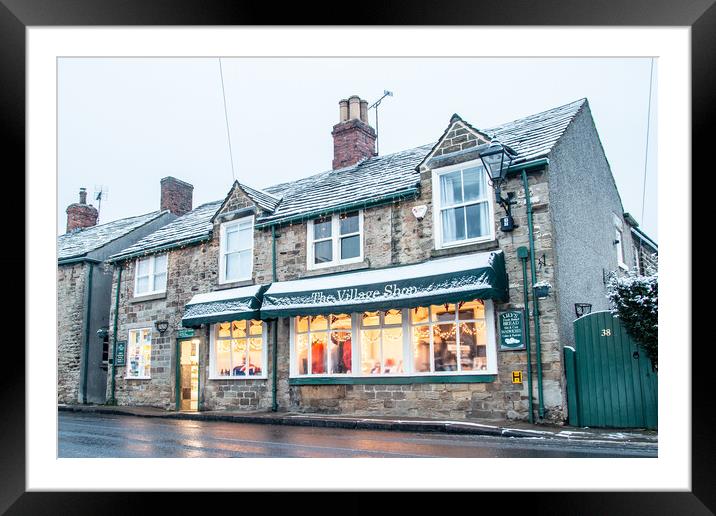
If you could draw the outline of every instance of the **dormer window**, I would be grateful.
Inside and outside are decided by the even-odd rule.
[[[363,212],[359,210],[351,212],[330,215],[309,221],[308,226],[308,269],[316,269],[325,267],[359,262],[363,260]]]
[[[219,282],[224,283],[251,280],[253,265],[253,239],[254,217],[249,216],[221,224],[220,229],[220,251]]]
[[[149,295],[164,293],[166,291],[167,273],[167,254],[161,254],[138,259],[136,263],[135,283],[134,294],[135,297]]]
[[[466,163],[433,170],[433,195],[436,248],[450,247],[495,239],[493,199],[484,168],[478,160]]]

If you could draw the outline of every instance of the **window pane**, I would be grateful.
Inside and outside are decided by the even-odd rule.
[[[262,335],[263,330],[262,321],[258,320],[253,320],[249,321],[249,333],[252,335]]]
[[[332,247],[333,243],[330,239],[325,241],[319,242],[314,244],[314,264],[330,262],[333,260],[332,251]]]
[[[481,300],[472,300],[474,301],[469,301],[458,304],[458,318],[461,320],[484,319],[485,315],[484,314],[484,302]]]
[[[225,256],[225,261],[226,267],[225,271],[226,279],[233,279],[239,277],[239,256],[238,252],[233,254],[229,254]]]
[[[348,329],[350,330],[352,326],[351,317],[349,314],[335,314],[330,316],[331,329]]]
[[[155,257],[155,261],[154,272],[155,274],[162,273],[167,273],[167,254],[163,254]]]
[[[249,367],[247,372],[249,376],[258,376],[262,374],[263,364],[263,346],[262,339],[258,338],[249,339]]]
[[[146,258],[138,261],[137,271],[137,275],[140,276],[145,276],[149,274],[149,260],[152,258]]]
[[[475,323],[460,323],[460,353],[461,371],[468,371],[477,370],[479,369],[476,338],[477,332],[477,328]]]
[[[434,365],[434,371],[457,371],[457,361],[456,324],[440,324],[433,326]]]
[[[483,203],[472,205],[466,207],[467,227],[467,238],[475,238],[488,235],[490,233],[489,226],[489,216],[488,211],[489,205],[488,201]]]
[[[402,310],[398,309],[387,310],[384,314],[384,324],[389,325],[398,324],[402,324]]]
[[[228,322],[218,323],[218,337],[229,337],[231,336],[230,331],[230,323]]]
[[[144,293],[149,291],[149,277],[139,277],[137,280],[137,290],[135,294],[139,294]]]
[[[357,211],[346,214],[342,214],[339,219],[340,225],[340,234],[342,235],[359,232],[359,216]]]
[[[445,321],[455,321],[455,311],[456,307],[455,304],[446,304],[444,305],[432,305],[431,308],[432,316],[431,320],[440,322]]]
[[[384,363],[383,372],[388,374],[403,373],[403,335],[402,328],[389,328],[383,330],[382,343],[383,365]]]
[[[418,326],[413,328],[412,335],[412,348],[414,368],[415,372],[430,372],[430,326]]]
[[[232,335],[235,338],[242,338],[246,337],[246,321],[242,320],[238,321],[234,321],[231,323]]]
[[[246,359],[247,343],[246,339],[238,339],[234,340],[231,340],[232,362],[232,369],[231,376],[245,376],[247,372],[246,369]]]
[[[230,341],[226,340],[216,340],[216,360],[215,371],[220,376],[229,376],[231,371],[231,364]]]
[[[296,331],[302,333],[304,333],[308,331],[308,317],[306,316],[299,316],[295,318],[296,322]]]
[[[341,238],[340,246],[341,248],[341,258],[342,260],[359,257],[360,255],[360,235],[355,235],[353,236]]]
[[[314,220],[313,226],[314,230],[314,240],[317,240],[331,237],[332,233],[332,221],[331,217],[326,217]]]
[[[377,310],[372,312],[364,312],[362,315],[362,326],[366,327],[375,326],[380,326],[380,314]]]
[[[250,277],[252,264],[251,262],[252,258],[252,250],[246,250],[239,253],[240,258],[239,269],[239,277],[244,279]]]
[[[253,229],[250,225],[246,225],[248,226],[239,229],[238,238],[238,243],[239,249],[248,249],[252,247]]]
[[[225,252],[229,253],[239,251],[239,239],[238,228],[235,226],[232,227],[227,227],[225,233],[226,239]]]
[[[330,373],[336,374],[351,373],[351,348],[352,340],[350,331],[331,331],[330,356]]]
[[[311,344],[311,360],[312,374],[325,374],[327,371],[327,333],[321,332],[322,333],[311,334],[312,341]]]
[[[310,317],[310,327],[311,331],[320,330],[328,330],[328,321],[325,315],[318,315]]]
[[[463,240],[465,239],[465,217],[464,206],[459,208],[449,209],[441,211],[442,221],[442,226],[443,242],[449,242]]]
[[[448,206],[461,203],[463,202],[462,194],[461,175],[461,171],[459,170],[451,173],[440,175],[440,182],[441,204],[443,206]]]
[[[410,314],[412,324],[427,322],[428,321],[429,311],[427,307],[416,307],[411,309],[410,310]]]
[[[161,274],[155,275],[154,280],[154,290],[157,291],[165,291],[166,289],[166,283],[167,277],[166,273]]]
[[[363,330],[361,333],[361,373],[366,375],[369,374],[380,374],[381,370],[380,347],[380,330]]]
[[[299,375],[303,375],[308,374],[308,334],[303,334],[301,335],[297,335],[296,342],[297,370]]]
[[[151,342],[145,342],[142,346],[142,354],[143,376],[149,377],[151,373]],[[139,371],[142,371],[141,367]]]
[[[484,186],[485,188],[484,169],[481,167],[475,167],[463,171],[464,200],[467,201],[482,199],[486,197]]]

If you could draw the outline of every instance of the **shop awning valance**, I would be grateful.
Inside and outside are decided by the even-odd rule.
[[[258,319],[262,296],[268,285],[253,285],[250,286],[217,291],[195,295],[186,306],[182,322],[183,327],[196,327],[200,325],[233,320]]]
[[[309,315],[407,308],[432,304],[454,303],[474,299],[491,299],[507,301],[508,295],[508,284],[503,251],[495,251],[434,260],[418,264],[348,273],[344,273],[300,280],[274,283],[264,292],[260,318],[265,319],[298,315]]]

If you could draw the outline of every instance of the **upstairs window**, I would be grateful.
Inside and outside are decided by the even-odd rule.
[[[250,216],[221,224],[220,232],[220,283],[225,283],[248,280],[252,280],[253,258],[253,237],[254,217]]]
[[[308,269],[314,269],[335,265],[359,262],[363,260],[363,224],[362,211],[355,211],[336,215],[331,215],[308,221]]]
[[[166,292],[167,273],[167,254],[160,254],[138,259],[136,265],[134,297],[155,294]]]
[[[463,164],[433,171],[433,181],[434,193],[433,198],[437,248],[452,246],[494,239],[493,200],[484,167],[478,163],[473,162],[469,164]]]

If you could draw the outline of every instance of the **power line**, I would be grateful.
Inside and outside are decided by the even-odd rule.
[[[229,125],[225,92],[224,85],[223,70],[221,60],[221,58],[218,58],[220,71],[221,82],[223,102],[225,118],[229,151],[230,155],[231,168],[232,176],[235,181],[236,178],[234,168],[233,154],[232,152],[230,132]]]
[[[652,95],[653,73],[653,69],[654,59],[652,56],[651,60],[650,75],[649,92],[648,111],[647,120],[646,143],[643,186],[642,204],[641,215],[641,219],[642,225],[644,222],[645,199],[646,187],[647,167],[648,159],[649,137],[650,121],[651,99]]]

